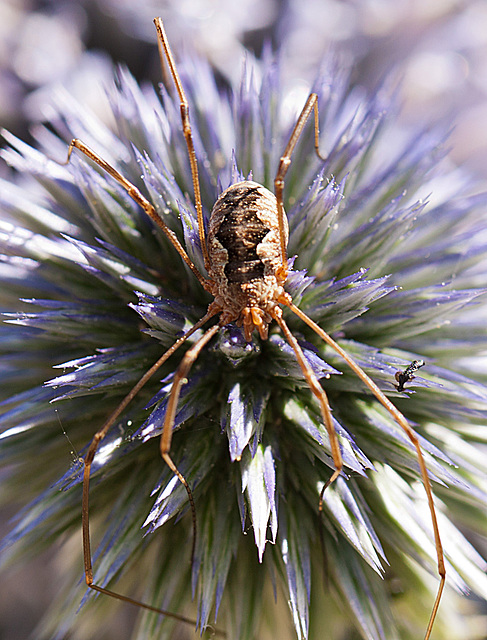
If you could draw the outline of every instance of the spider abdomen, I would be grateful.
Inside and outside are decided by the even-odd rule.
[[[241,284],[273,274],[281,264],[277,203],[275,195],[260,184],[250,181],[244,181],[230,186],[218,198],[211,213],[208,230],[207,245],[210,262],[210,276],[214,281]],[[285,233],[287,239],[287,222],[285,218]]]
[[[228,283],[245,283],[264,276],[264,265],[257,253],[257,247],[270,230],[258,217],[255,208],[255,202],[258,198],[255,193],[250,191],[247,198],[242,198],[244,203],[252,203],[248,209],[239,205],[233,207],[226,201],[232,198],[226,199],[224,204],[229,210],[224,216],[215,237],[228,252],[228,261],[224,268]]]
[[[214,284],[214,297],[224,310],[222,322],[239,321],[245,309],[259,309],[265,313],[274,305],[282,290],[282,283],[276,277],[276,273],[282,262],[280,251],[279,229],[276,197],[272,192],[256,182],[244,181],[230,186],[217,199],[210,216],[207,240],[207,247],[210,260],[210,270],[209,275]],[[287,239],[287,220],[285,220],[285,231]]]

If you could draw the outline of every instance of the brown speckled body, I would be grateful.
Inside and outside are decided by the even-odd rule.
[[[244,326],[246,338],[250,340],[252,331],[257,328],[262,338],[267,336],[267,325],[272,319],[270,312],[284,293],[283,286],[285,279],[278,271],[282,264],[280,253],[279,231],[276,196],[260,184],[250,181],[244,181],[231,186],[221,194],[214,206],[210,217],[207,240],[207,246],[210,259],[210,277],[214,284],[215,304],[222,309],[220,325],[234,321]]]

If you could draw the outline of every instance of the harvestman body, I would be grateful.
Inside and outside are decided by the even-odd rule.
[[[276,321],[295,354],[310,389],[319,402],[323,421],[328,433],[335,469],[316,500],[322,512],[324,490],[342,473],[342,459],[327,397],[296,339],[282,317],[282,306],[286,306],[341,356],[405,432],[414,445],[430,510],[437,555],[440,583],[424,639],[429,640],[445,583],[445,566],[430,482],[417,436],[404,417],[369,377],[333,339],[294,304],[290,295],[285,292],[284,285],[288,276],[287,255],[288,226],[283,204],[284,178],[291,162],[291,155],[304,126],[312,111],[314,115],[315,149],[320,159],[317,94],[310,95],[299,117],[279,164],[274,182],[275,194],[255,182],[245,181],[233,185],[221,194],[214,206],[210,217],[207,239],[205,235],[197,165],[194,149],[187,101],[167,39],[161,18],[155,18],[154,23],[180,99],[181,118],[191,167],[199,234],[207,277],[203,276],[191,261],[176,236],[166,225],[146,198],[115,169],[78,139],[71,140],[67,161],[75,147],[112,176],[144,210],[162,230],[201,284],[214,298],[203,318],[174,343],[144,375],[94,436],[84,460],[82,519],[85,578],[88,586],[94,590],[185,622],[195,623],[186,618],[137,601],[94,584],[91,558],[89,524],[89,485],[91,466],[100,442],[133,398],[157,370],[182,344],[211,318],[219,313],[219,322],[206,330],[184,355],[175,375],[166,411],[160,447],[162,457],[186,488],[193,515],[193,554],[196,536],[196,512],[191,489],[170,456],[172,432],[179,394],[192,365],[204,347],[222,327],[231,322],[243,327],[245,338],[249,343],[255,330],[263,340],[267,339],[269,323]]]

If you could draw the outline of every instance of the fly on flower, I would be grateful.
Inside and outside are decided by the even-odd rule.
[[[197,235],[204,263],[204,273],[197,267],[177,237],[140,190],[81,140],[73,139],[68,150],[68,162],[74,149],[78,150],[109,174],[160,228],[203,289],[213,298],[205,314],[183,333],[140,379],[95,435],[84,458],[82,518],[84,563],[86,582],[91,589],[188,622],[186,618],[123,596],[95,583],[93,577],[88,508],[90,473],[101,443],[124,410],[159,368],[185,343],[191,343],[181,360],[173,379],[165,408],[160,446],[160,452],[163,459],[185,488],[191,509],[193,526],[193,561],[198,537],[197,510],[192,488],[171,454],[171,444],[180,395],[184,385],[191,380],[190,371],[202,352],[224,327],[232,323],[242,328],[245,341],[251,343],[255,334],[264,342],[268,340],[270,329],[277,325],[291,350],[307,385],[317,401],[322,422],[328,435],[333,471],[316,488],[316,509],[322,511],[327,489],[343,474],[344,458],[327,395],[309,359],[284,317],[283,308],[292,313],[344,361],[404,432],[414,448],[429,508],[440,580],[424,639],[430,638],[445,582],[445,564],[431,486],[424,457],[418,437],[404,416],[342,346],[335,341],[323,328],[296,305],[287,290],[292,277],[287,254],[288,224],[284,206],[285,179],[292,160],[292,155],[310,116],[314,116],[314,150],[320,160],[318,97],[314,92],[310,94],[279,160],[275,175],[273,193],[257,182],[246,180],[234,183],[221,194],[214,205],[206,229],[196,155],[187,99],[170,49],[161,19],[156,17],[155,22],[160,44],[164,52],[180,102],[181,120],[190,164],[197,218]],[[397,379],[400,391],[424,362],[415,360]],[[241,455],[236,453],[235,460],[241,460]]]
[[[404,391],[404,385],[412,380],[416,377],[413,374],[426,364],[423,360],[414,360],[402,371],[396,371],[395,378],[398,383],[396,386],[397,391],[401,392]]]

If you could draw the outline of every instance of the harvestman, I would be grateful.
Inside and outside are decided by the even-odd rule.
[[[91,589],[185,622],[194,621],[137,601],[94,584],[91,558],[89,524],[89,486],[91,466],[98,446],[122,412],[151,377],[172,354],[213,316],[220,314],[219,322],[207,329],[185,353],[175,374],[168,402],[160,444],[162,458],[186,488],[193,516],[193,554],[196,536],[196,512],[191,489],[170,456],[172,430],[180,391],[193,364],[204,347],[222,327],[233,321],[243,327],[245,338],[249,343],[255,330],[263,341],[268,338],[268,325],[275,319],[293,351],[311,391],[319,402],[323,421],[328,434],[335,469],[320,493],[318,505],[322,512],[324,491],[340,476],[343,464],[327,396],[306,359],[300,346],[283,318],[281,305],[286,306],[306,324],[327,344],[337,352],[406,433],[416,450],[421,475],[431,515],[440,581],[424,639],[429,639],[444,587],[446,576],[444,558],[430,482],[417,436],[407,420],[354,360],[319,326],[294,304],[291,297],[284,289],[288,274],[287,255],[288,224],[283,204],[284,179],[291,162],[291,154],[312,111],[314,115],[314,144],[317,155],[322,159],[319,150],[319,121],[317,94],[310,94],[294,128],[280,161],[274,182],[275,194],[255,182],[245,181],[232,185],[219,196],[210,216],[207,239],[205,235],[199,180],[187,101],[161,19],[156,17],[154,24],[180,100],[181,119],[190,162],[199,235],[207,277],[201,274],[192,262],[174,233],[170,230],[151,204],[138,189],[80,140],[74,139],[70,142],[67,163],[75,147],[114,178],[162,230],[201,285],[214,298],[205,315],[174,343],[142,377],[94,436],[84,459],[82,510],[82,526],[85,581]]]

